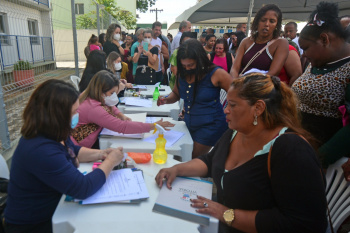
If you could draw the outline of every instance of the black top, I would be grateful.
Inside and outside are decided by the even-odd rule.
[[[121,55],[122,55],[118,47],[113,43],[109,41],[106,41],[103,46],[103,50],[106,54],[107,58],[108,56],[110,53],[110,52],[114,51]]]
[[[147,67],[148,63],[148,56],[146,56],[143,54],[141,54],[138,61],[138,65],[146,65]],[[154,46],[150,51],[153,55],[154,54],[158,55],[158,48]],[[136,46],[134,53],[138,53],[138,49]]]
[[[218,202],[230,208],[248,210],[259,210],[256,216],[255,222],[258,233],[264,232],[268,233],[277,232],[281,232],[285,233],[290,232],[325,232],[327,226],[326,211],[326,207],[325,186],[320,172],[320,168],[314,151],[308,143],[298,136],[294,134],[285,134],[278,137],[274,143],[271,156],[271,179],[268,175],[267,163],[268,149],[240,166],[225,173],[225,164],[228,154],[233,131],[229,129],[226,131],[210,153],[199,157],[208,167],[208,176],[212,177],[217,187],[218,198]],[[241,231],[231,228],[220,222],[220,232],[241,232]]]

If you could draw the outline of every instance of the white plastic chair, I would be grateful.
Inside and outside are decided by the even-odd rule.
[[[333,164],[327,169],[326,179],[327,183],[326,194],[331,217],[333,225],[334,231],[337,232],[339,227],[350,214],[350,184],[344,178],[343,171],[341,165],[345,163],[349,159],[344,157]]]
[[[71,77],[70,75],[70,78],[76,89],[79,91],[79,84],[81,79],[77,76],[72,75]]]
[[[1,154],[0,155],[0,177],[3,178],[9,179],[9,171],[8,166],[5,160]]]

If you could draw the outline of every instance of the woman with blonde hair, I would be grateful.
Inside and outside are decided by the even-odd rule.
[[[315,152],[312,147],[303,137],[312,143],[312,139],[309,133],[302,129],[297,108],[297,98],[290,88],[277,77],[255,73],[244,77],[234,80],[227,94],[228,105],[225,109],[226,119],[229,128],[210,152],[188,162],[179,164],[169,168],[161,169],[156,177],[157,184],[161,187],[165,181],[167,188],[171,188],[171,184],[177,176],[202,177],[212,177],[217,187],[217,202],[199,196],[195,199],[191,199],[191,205],[200,214],[208,214],[220,220],[219,232],[231,233],[246,232],[325,232],[327,226],[326,211],[327,201],[325,195],[325,188],[320,167]]]
[[[111,52],[107,58],[107,67],[111,72],[117,76],[117,77],[121,82],[124,85],[128,88],[132,88],[132,84],[127,82],[126,77],[127,79],[127,73],[129,72],[128,65],[124,62],[122,62],[122,57],[117,53],[113,51],[114,52]],[[120,88],[123,89],[125,88]]]
[[[107,56],[113,51],[117,52],[119,54],[124,54],[124,50],[121,46],[121,29],[120,25],[113,23],[108,27],[106,35],[106,41],[103,46],[103,51],[105,52]]]
[[[80,105],[77,111],[79,114],[79,121],[72,133],[72,141],[76,144],[91,148],[99,148],[98,140],[98,136],[103,127],[120,133],[129,134],[144,133],[154,129],[155,125],[151,123],[134,122],[126,116],[115,106],[119,101],[117,94],[119,93],[119,81],[113,74],[108,71],[101,71],[94,76],[86,90],[80,95],[79,99]],[[175,126],[169,122],[160,120],[161,121],[155,122],[163,127],[171,127]]]

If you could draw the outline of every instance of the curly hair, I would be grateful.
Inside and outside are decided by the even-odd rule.
[[[273,11],[276,13],[277,17],[277,23],[276,30],[274,30],[273,35],[273,39],[274,39],[278,38],[282,29],[282,13],[278,6],[274,4],[266,4],[266,5],[259,9],[259,10],[256,14],[252,24],[251,31],[251,38],[255,41],[258,36],[258,26],[259,22],[264,15],[269,11]]]

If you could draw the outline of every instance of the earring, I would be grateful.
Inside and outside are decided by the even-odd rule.
[[[255,115],[253,123],[254,127],[255,126],[258,124],[257,117],[257,115]]]

